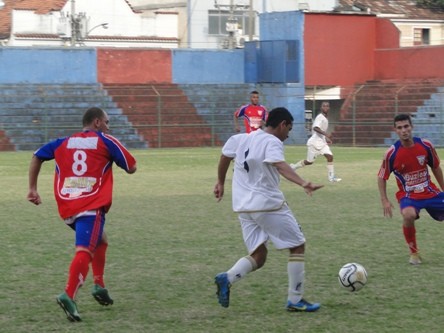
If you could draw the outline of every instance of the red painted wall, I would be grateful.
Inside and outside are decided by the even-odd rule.
[[[375,52],[376,58],[375,65],[375,79],[381,80],[388,79],[427,79],[444,78],[444,54],[444,46],[430,46],[426,47],[417,47],[386,50],[378,50]]]
[[[124,49],[97,49],[97,55],[98,81],[101,83],[172,83],[172,58],[170,50]]]
[[[316,85],[348,85],[372,79],[373,75],[374,52],[375,46],[375,26],[376,16],[320,14],[309,13],[305,15],[304,39],[305,55],[305,85],[311,86]]]
[[[399,48],[400,42],[400,31],[389,19],[385,19],[377,18],[376,21],[376,32],[375,36],[376,40],[376,49],[388,49]]]
[[[444,46],[435,46],[400,48],[399,44],[400,34],[399,30],[387,19],[378,18],[371,15],[347,15],[319,13],[307,13],[305,17],[304,38],[305,56],[305,86],[326,85],[339,85],[346,86],[371,80],[437,79],[444,79],[444,61],[438,61],[444,58]]]

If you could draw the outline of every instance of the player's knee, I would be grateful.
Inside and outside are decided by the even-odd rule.
[[[414,221],[416,220],[418,216],[416,212],[417,211],[409,210],[404,210],[406,211],[402,211],[403,221],[404,226],[409,227],[414,225]]]
[[[290,255],[300,254],[304,254],[305,252],[305,243],[304,243],[300,245],[289,249],[290,253]]]

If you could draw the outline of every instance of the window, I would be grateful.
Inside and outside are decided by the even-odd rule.
[[[414,45],[430,45],[430,29],[418,28],[414,28]]]
[[[209,31],[208,29],[210,35],[227,35],[228,33],[226,24],[228,23],[230,16],[230,12],[221,10],[209,10],[208,19],[209,17]],[[248,11],[235,11],[233,14],[233,18],[237,21],[238,29],[242,30],[243,35],[249,35],[249,22],[250,20]],[[254,35],[255,28],[254,27],[255,22],[255,18],[253,18],[252,27],[252,34]]]

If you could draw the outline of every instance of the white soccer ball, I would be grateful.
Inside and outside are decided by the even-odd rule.
[[[355,263],[348,263],[340,268],[338,276],[339,282],[341,286],[351,292],[355,292],[360,290],[366,285],[367,281],[367,273],[365,269],[361,264]]]

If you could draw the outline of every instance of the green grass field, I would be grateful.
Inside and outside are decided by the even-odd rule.
[[[73,232],[59,219],[52,192],[53,162],[44,163],[38,186],[44,203],[37,207],[27,202],[27,173],[31,152],[0,153],[0,250],[0,332],[194,332],[442,332],[444,325],[442,310],[444,291],[443,226],[433,220],[424,212],[417,226],[418,243],[424,262],[419,268],[408,265],[408,251],[402,235],[400,216],[396,208],[393,220],[383,218],[376,182],[376,176],[384,148],[334,148],[337,174],[344,179],[341,183],[331,184],[326,181],[325,159],[321,158],[312,166],[300,170],[301,176],[326,185],[311,197],[306,196],[300,188],[282,179],[282,188],[292,209],[302,226],[307,239],[305,296],[309,300],[322,303],[321,309],[315,313],[289,313],[284,310],[287,291],[287,252],[274,250],[272,244],[266,265],[232,287],[230,308],[224,309],[217,302],[213,281],[215,274],[226,270],[240,257],[246,255],[236,215],[231,210],[231,171],[224,200],[217,204],[212,194],[220,148],[181,149],[134,151],[138,161],[138,172],[127,176],[122,170],[115,168],[114,204],[108,216],[106,229],[109,237],[108,259],[105,280],[115,303],[112,307],[100,307],[90,295],[92,280],[90,275],[78,295],[78,306],[83,322],[70,324],[54,299],[64,288],[69,264],[73,255]],[[357,294],[340,289],[337,279],[338,269],[347,262],[359,262],[366,267],[370,278],[367,286]],[[305,146],[288,146],[286,152],[288,161],[292,162],[305,157]],[[394,204],[395,182],[391,178],[388,192]]]

